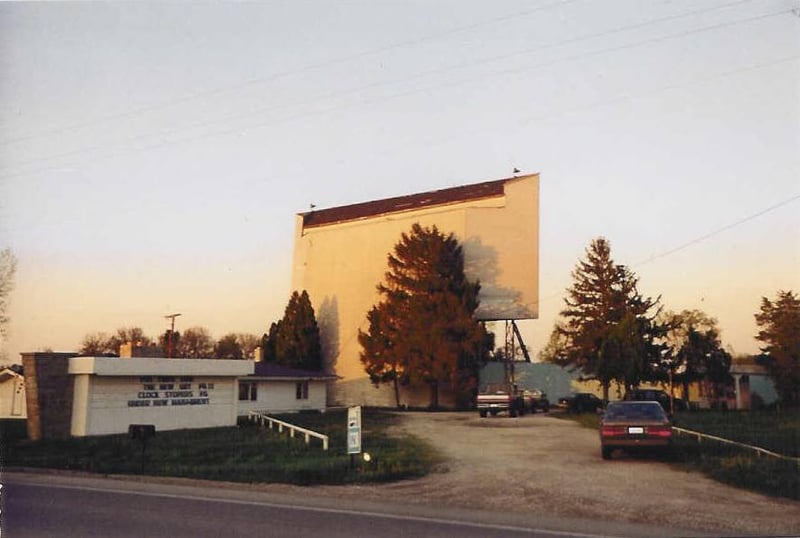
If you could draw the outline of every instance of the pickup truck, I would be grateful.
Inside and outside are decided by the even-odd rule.
[[[494,416],[501,412],[508,412],[510,417],[514,417],[525,412],[525,399],[523,391],[517,389],[516,385],[508,383],[487,383],[482,389],[477,396],[477,408],[481,417],[485,417],[489,414]]]

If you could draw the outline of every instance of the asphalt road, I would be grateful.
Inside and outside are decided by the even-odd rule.
[[[157,537],[182,538],[275,536],[342,538],[367,537],[438,537],[481,538],[526,536],[565,538],[656,535],[664,533],[636,526],[611,529],[608,533],[597,527],[592,532],[569,530],[576,523],[565,521],[563,527],[538,528],[535,522],[509,523],[482,521],[477,512],[471,514],[433,506],[421,512],[397,505],[387,510],[368,502],[356,503],[333,498],[317,499],[310,495],[299,497],[267,495],[235,489],[214,488],[210,491],[206,485],[176,487],[162,484],[90,478],[4,473],[2,493],[2,533],[4,538],[93,537]]]

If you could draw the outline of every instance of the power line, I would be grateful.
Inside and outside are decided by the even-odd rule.
[[[695,79],[685,83],[665,86],[653,89],[643,93],[635,94],[628,94],[567,109],[555,110],[538,116],[526,118],[517,123],[526,125],[564,114],[627,102],[631,100],[640,98],[695,85],[702,84],[739,75],[739,74],[777,66],[787,62],[796,61],[800,55],[786,57],[771,62],[752,65],[746,67]],[[422,140],[415,138],[415,145],[422,145],[428,148],[435,147],[437,140]],[[451,142],[455,139],[461,138],[470,133],[463,131],[456,135],[448,137],[440,142]],[[168,144],[156,144],[149,147],[141,148],[141,152],[162,147]],[[482,128],[478,131],[484,135],[488,132],[486,128]],[[392,149],[397,150],[400,144],[395,144]],[[114,154],[106,154],[107,159]],[[185,140],[180,142],[190,142],[194,140]],[[199,138],[206,138],[210,135],[205,135]],[[327,112],[323,110],[320,114]],[[508,130],[503,127],[503,131]]]
[[[517,123],[521,125],[528,125],[546,120],[550,118],[569,113],[573,113],[626,102],[636,99],[682,88],[716,81],[745,73],[773,67],[789,62],[796,61],[800,55],[796,55],[786,58],[782,58],[771,62],[752,65],[746,67],[691,80],[687,83],[670,85],[652,89],[648,91],[636,94],[627,94],[609,99],[601,100],[567,109],[553,110],[541,115],[525,118]],[[414,145],[421,145],[429,148],[434,147],[438,142],[434,139],[422,140],[416,137]],[[463,131],[453,136],[448,136],[445,140],[439,139],[439,143],[451,142],[455,139],[462,138],[470,133]],[[168,144],[156,144],[149,147],[141,148],[141,152],[159,148]],[[484,135],[488,132],[486,128],[471,131],[471,133],[478,132]],[[196,137],[192,140],[177,141],[173,143],[190,142],[199,139]],[[392,149],[397,150],[402,144],[395,144]],[[204,135],[198,138],[207,138],[211,135]],[[113,157],[109,153],[106,158]],[[408,147],[407,143],[401,147]],[[507,127],[501,130],[506,131]]]
[[[653,19],[634,24],[621,26],[613,29],[589,34],[504,54],[426,71],[411,76],[338,90],[298,102],[291,103],[290,106],[306,105],[322,99],[329,99],[381,86],[393,86],[399,83],[416,80],[438,74],[495,62],[540,51],[589,40],[679,19],[719,10],[754,1],[755,0],[737,0],[725,4],[711,7]],[[165,134],[172,134],[189,129],[207,126],[274,110],[280,110],[285,105],[279,105],[221,117],[208,121],[194,123],[180,129],[172,130]],[[75,150],[70,152],[37,158],[35,161],[26,161],[18,164],[24,164],[28,162],[40,162],[44,159],[48,159],[71,155],[84,150]],[[357,57],[375,54],[395,47],[391,46],[354,56]],[[317,67],[310,67],[275,75],[275,77],[281,77]],[[127,140],[131,141],[151,135],[141,135]],[[457,30],[459,31],[482,25],[480,24]],[[429,38],[407,42],[414,43],[430,39]],[[513,17],[508,16],[500,18],[504,20]],[[527,13],[544,9],[540,8]],[[455,31],[441,34],[446,35]],[[573,2],[578,0],[569,0]]]
[[[447,87],[460,86],[473,81],[485,81],[485,75],[475,78],[397,93],[392,95],[327,108],[321,111],[303,112],[279,119],[207,133],[181,140],[166,141],[136,149],[112,151],[108,156],[123,154],[132,151],[145,151],[173,144],[196,141],[230,134],[241,133],[243,129],[252,129],[312,116],[329,113],[344,109],[441,89]],[[613,30],[572,39],[557,43],[473,62],[424,72],[411,77],[376,83],[330,93],[321,97],[327,99],[385,85],[392,85],[466,67],[478,65],[576,42],[630,30],[657,23],[693,15],[699,13],[743,3],[750,0],[740,0],[724,6],[662,18],[623,27]],[[717,24],[626,44],[587,52],[548,62],[543,62],[518,69],[507,70],[494,73],[495,76],[514,74],[535,69],[572,62],[589,57],[616,52],[656,42],[660,42],[764,19],[787,13],[789,10],[774,12]],[[281,105],[193,124],[186,127],[157,135],[170,136],[191,129],[202,128],[221,123],[279,109]],[[22,166],[60,159],[93,151],[97,147],[89,147],[21,162],[15,166]],[[7,178],[33,174],[51,169],[51,165],[43,168],[2,175],[0,177]],[[130,143],[139,140],[148,140],[154,138],[151,133],[119,141],[122,143]],[[294,104],[292,106],[313,104],[318,98]]]
[[[704,84],[750,72],[777,66],[800,59],[800,54],[752,65],[706,76],[695,78],[687,82],[652,88],[646,91],[633,94],[628,93],[614,97],[602,99],[585,104],[556,110],[550,110],[545,113],[533,116],[529,116],[517,121],[517,125],[529,125],[567,114],[620,104],[641,98],[700,84]],[[483,127],[469,131],[461,131],[444,139],[439,138],[431,139],[414,138],[415,145],[430,148],[442,143],[450,143],[465,136],[477,133],[484,135],[498,130],[507,131],[506,127],[492,131]],[[396,150],[402,144],[394,144],[392,149]]]
[[[636,99],[661,93],[715,81],[766,68],[771,68],[800,59],[800,54],[752,65],[702,77],[695,78],[687,82],[659,87],[635,94],[628,93],[614,97],[602,99],[585,104],[572,107],[549,111],[538,115],[525,117],[518,121],[516,125],[529,125],[567,114],[620,104]],[[415,145],[430,148],[440,143],[450,143],[471,134],[479,133],[483,135],[497,130],[492,131],[484,127],[470,131],[461,131],[444,139],[422,139],[415,137]],[[393,149],[398,148],[400,144],[394,144]],[[508,131],[504,126],[503,131]]]
[[[498,17],[490,20],[438,32],[410,40],[403,41],[331,60],[314,63],[298,68],[275,73],[265,77],[251,79],[235,85],[225,86],[191,94],[178,98],[88,121],[65,126],[0,141],[0,144],[9,145],[36,138],[49,136],[87,127],[169,108],[189,102],[236,91],[249,86],[273,82],[295,75],[353,61],[400,48],[404,48],[482,27],[492,25],[527,16],[541,11],[563,7],[582,0],[563,0],[536,8]]]
[[[706,240],[719,234],[746,223],[798,200],[800,200],[800,193],[784,200],[755,213],[696,238],[661,253],[652,256],[646,259],[632,265],[632,267],[641,266],[671,255]]]
[[[685,249],[709,239],[715,236],[754,220],[762,216],[799,200],[800,200],[800,194],[796,194],[764,209],[704,234],[662,252],[649,257],[630,266],[637,267],[651,263],[657,260],[665,258]],[[539,299],[540,304],[563,296],[564,292],[555,292]]]

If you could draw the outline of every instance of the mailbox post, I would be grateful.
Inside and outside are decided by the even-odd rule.
[[[155,425],[151,424],[130,424],[128,430],[129,438],[133,440],[139,439],[141,442],[141,469],[140,474],[144,474],[145,466],[145,456],[147,440],[155,436]]]

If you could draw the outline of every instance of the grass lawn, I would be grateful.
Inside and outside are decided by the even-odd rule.
[[[739,487],[777,496],[800,500],[800,463],[766,456],[758,456],[754,451],[708,440],[699,441],[694,437],[678,434],[674,439],[673,462],[681,467],[700,471],[717,480]],[[791,457],[797,457],[800,453],[800,411],[768,412],[709,412],[678,412],[674,418],[674,425],[680,427],[763,448]],[[593,414],[575,415],[558,415],[576,421],[587,427],[599,429],[599,417]]]
[[[674,421],[676,426],[713,435],[762,448],[791,457],[800,457],[800,411],[785,411],[781,413],[765,412],[702,412],[677,414]]]
[[[800,500],[800,462],[780,459],[768,456],[759,456],[752,450],[705,440],[699,442],[693,437],[681,435],[676,438],[676,459],[691,468],[697,469],[722,482],[772,495]],[[790,457],[800,457],[800,410],[780,412],[712,412],[682,413],[675,416],[676,426],[763,448]]]
[[[144,474],[242,482],[279,482],[306,485],[388,481],[425,475],[441,459],[432,448],[416,437],[388,435],[388,428],[399,419],[395,414],[365,408],[362,413],[362,449],[371,455],[370,463],[358,457],[351,468],[351,458],[346,453],[346,411],[330,411],[324,414],[295,414],[275,417],[330,436],[330,450],[322,451],[320,440],[312,439],[309,447],[300,436],[292,440],[286,433],[279,434],[249,423],[235,427],[157,432],[156,436],[148,441],[144,459]],[[142,441],[129,439],[127,435],[114,435],[31,442],[13,430],[14,425],[2,424],[2,441],[0,445],[0,461],[8,467],[39,467],[78,470],[107,474],[137,474],[142,472]]]

